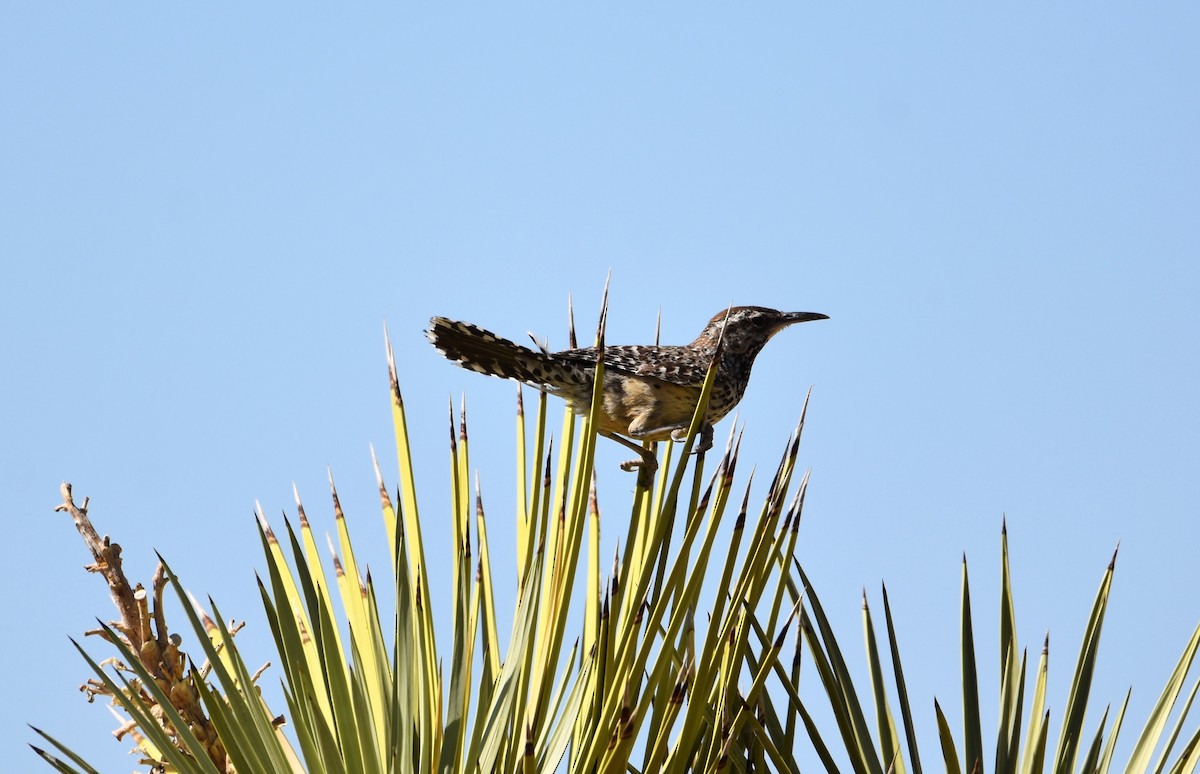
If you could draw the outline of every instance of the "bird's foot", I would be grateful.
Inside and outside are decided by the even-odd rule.
[[[638,470],[638,488],[650,489],[654,476],[659,466],[655,456],[646,450],[639,459],[626,460],[620,464],[621,469],[627,472]]]
[[[713,427],[711,423],[706,422],[701,425],[697,445],[692,451],[693,454],[699,454],[707,451],[712,448],[714,432]],[[672,441],[681,442],[686,440],[689,427],[679,427],[672,431],[671,435]]]
[[[621,469],[628,472],[635,469],[639,470],[638,487],[649,489],[653,482],[653,477],[659,466],[657,458],[653,451],[629,439],[615,433],[604,431],[599,433],[615,441],[639,454],[639,459],[628,460],[620,464]]]

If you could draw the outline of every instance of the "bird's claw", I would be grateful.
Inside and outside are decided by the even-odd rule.
[[[636,469],[638,472],[638,488],[649,489],[653,482],[654,475],[658,468],[658,460],[649,454],[641,458],[625,461],[620,463],[620,467],[623,471],[630,472]]]
[[[696,447],[692,450],[691,454],[699,454],[707,451],[712,448],[714,431],[712,425],[706,422],[701,426]],[[672,440],[676,442],[682,442],[686,440],[689,428],[682,427],[674,430],[671,435]]]

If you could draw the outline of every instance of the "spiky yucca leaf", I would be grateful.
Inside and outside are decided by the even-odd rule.
[[[1000,707],[994,768],[998,774],[1042,772],[1047,758],[1047,743],[1051,733],[1046,702],[1048,637],[1037,670],[1027,731],[1023,733],[1026,676],[1024,655],[1017,659],[1016,621],[1009,574],[1007,528],[1002,530],[1000,624]],[[876,772],[880,761],[892,760],[888,767],[900,771],[895,733],[890,727],[889,688],[875,652],[873,624],[868,614],[864,616],[870,680],[879,722],[877,738],[864,733],[859,718],[859,701],[846,673],[840,669],[840,650],[818,600],[801,569],[816,626],[806,628],[816,663],[841,732],[844,750],[856,772]],[[1090,742],[1080,737],[1097,660],[1099,639],[1113,577],[1115,554],[1104,574],[1087,623],[1053,758],[1055,772],[1096,772],[1103,774],[1109,771],[1128,702],[1128,693],[1111,726],[1107,727],[1108,709]],[[1170,733],[1164,735],[1169,715],[1176,703],[1200,645],[1200,626],[1196,627],[1131,754],[1126,772],[1190,771],[1195,768],[1200,730],[1194,732],[1180,751],[1175,748],[1200,684],[1194,686],[1177,715]],[[933,704],[944,766],[949,774],[988,770],[981,756],[981,737],[973,742],[981,715],[968,578],[964,559],[962,578],[962,677],[964,688],[964,747],[958,748],[951,725],[939,702]],[[916,773],[920,766],[912,723],[908,689],[904,683],[894,623],[884,588],[885,613],[897,695],[900,702],[910,763]],[[820,754],[830,772],[836,765],[828,755]],[[1151,767],[1151,755],[1159,749],[1158,760]]]

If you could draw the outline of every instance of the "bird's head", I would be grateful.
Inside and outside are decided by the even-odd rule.
[[[810,312],[783,312],[765,307],[751,306],[737,306],[719,312],[712,317],[694,344],[704,346],[715,346],[718,337],[722,337],[722,347],[727,354],[737,354],[756,355],[771,337],[784,328],[797,323],[824,319],[828,319],[828,315]]]

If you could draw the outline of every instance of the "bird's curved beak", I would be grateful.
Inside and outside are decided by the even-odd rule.
[[[784,314],[788,324],[818,320],[829,319],[828,315],[822,313],[804,312],[793,312]]]
[[[783,314],[783,320],[777,325],[775,330],[777,331],[793,324],[818,320],[829,319],[828,315],[822,313],[804,312],[791,312]]]

